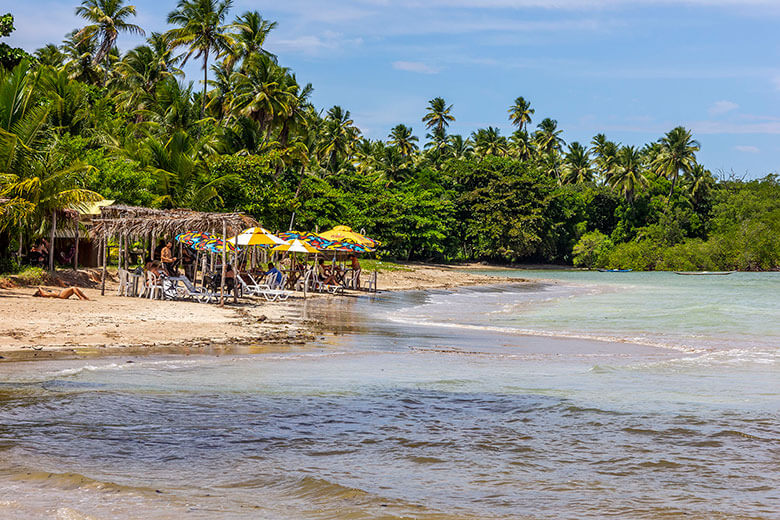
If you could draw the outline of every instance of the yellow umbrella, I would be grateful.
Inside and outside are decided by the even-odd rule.
[[[354,231],[349,226],[337,226],[318,235],[329,240],[334,240],[357,244],[365,247],[369,249],[374,249],[381,244],[377,241]]]
[[[288,243],[282,244],[275,247],[270,250],[272,251],[298,253],[309,253],[314,254],[319,253],[319,250],[300,240],[296,239]]]
[[[274,235],[262,227],[254,227],[246,229],[236,236],[230,238],[226,241],[235,245],[246,246],[255,245],[264,246],[274,246],[288,243],[286,241]]]

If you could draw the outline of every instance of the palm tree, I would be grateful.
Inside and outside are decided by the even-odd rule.
[[[393,128],[388,136],[390,144],[394,146],[402,156],[407,158],[413,154],[418,148],[417,144],[414,144],[419,140],[415,135],[414,137],[412,128],[408,127],[402,123]]]
[[[104,83],[108,81],[109,63],[109,54],[115,45],[120,32],[126,32],[134,34],[144,35],[143,29],[136,25],[128,23],[126,19],[137,14],[134,5],[123,5],[124,0],[83,0],[82,5],[76,8],[76,14],[92,23],[79,31],[75,37],[99,41],[99,46],[93,59],[96,64],[105,59],[105,76]]]
[[[484,157],[488,155],[505,156],[508,154],[508,143],[505,137],[500,135],[500,129],[491,126],[486,129],[479,129],[472,133],[471,137],[474,144],[474,150],[477,155]]]
[[[653,162],[656,172],[670,178],[672,182],[667,202],[667,209],[672,197],[680,173],[690,173],[696,164],[696,153],[700,148],[699,143],[692,138],[691,132],[683,127],[676,127],[659,140],[660,148],[659,153]]]
[[[685,188],[695,207],[700,206],[703,201],[715,184],[715,180],[710,171],[706,170],[702,165],[696,164],[684,177]]]
[[[203,68],[204,73],[201,112],[202,118],[207,100],[206,91],[208,84],[208,62],[211,52],[218,54],[228,52],[234,42],[233,36],[227,33],[228,27],[223,24],[232,4],[232,0],[179,0],[177,7],[174,11],[170,12],[167,19],[168,23],[181,26],[168,32],[169,41],[173,48],[188,47],[181,65],[185,65],[189,58],[194,55],[196,59],[203,58]]]
[[[448,149],[454,158],[461,159],[468,157],[473,153],[473,147],[470,139],[465,139],[459,134],[449,136],[448,143]]]
[[[557,128],[557,121],[550,118],[546,118],[537,125],[538,130],[534,133],[534,139],[539,150],[544,154],[549,154],[560,150],[560,148],[565,142],[559,135],[563,132]]]
[[[97,84],[100,80],[100,71],[94,59],[97,49],[97,45],[94,39],[80,39],[76,37],[78,31],[74,29],[63,41],[62,50],[65,57],[65,70],[67,70],[70,78],[79,81],[90,84]]]
[[[608,180],[610,186],[619,190],[623,195],[629,204],[633,204],[634,198],[637,191],[648,186],[648,181],[641,171],[644,169],[644,161],[641,151],[632,146],[623,146],[619,151],[616,156],[615,166]]]
[[[146,109],[153,103],[158,85],[164,80],[183,75],[182,70],[176,67],[177,60],[164,35],[153,32],[146,45],[141,45],[128,52],[116,66],[118,77],[115,81],[118,87],[116,93],[118,105],[129,112]]]
[[[533,121],[531,117],[536,111],[530,107],[530,103],[522,97],[517,97],[514,103],[509,109],[509,118],[513,125],[517,126],[519,131],[521,131]]]
[[[434,128],[440,132],[445,131],[451,122],[456,120],[455,118],[451,113],[453,105],[447,106],[446,102],[442,97],[437,97],[429,101],[428,112],[422,119],[428,129]]]
[[[232,26],[236,31],[233,35],[234,43],[230,49],[226,51],[224,61],[227,68],[232,69],[237,62],[241,62],[243,72],[247,58],[256,55],[263,55],[276,62],[276,57],[264,48],[265,42],[268,35],[278,24],[265,19],[256,11],[247,11],[236,19]]]
[[[524,130],[516,130],[510,139],[512,147],[512,154],[521,160],[528,160],[534,155],[534,144],[528,132]]]
[[[437,128],[439,127],[433,129],[431,133],[426,134],[426,139],[430,140],[425,146],[426,149],[432,149],[437,154],[441,154],[448,145],[448,137],[444,128]]]
[[[574,141],[569,145],[569,149],[565,157],[565,161],[562,179],[564,183],[569,183],[573,184],[591,182],[593,179],[593,172],[591,166],[588,150],[578,142]]]
[[[320,135],[322,140],[318,154],[331,172],[335,172],[341,161],[350,156],[360,136],[360,131],[355,127],[349,111],[339,106],[335,106],[328,110],[324,123],[324,127]]]
[[[49,66],[57,68],[63,67],[65,62],[66,56],[57,45],[50,43],[41,48],[37,49],[34,54],[37,60],[40,65]]]
[[[299,86],[289,74],[288,69],[279,66],[266,56],[257,55],[251,57],[246,67],[246,73],[236,72],[230,78],[234,86],[231,104],[231,111],[236,115],[252,118],[260,123],[269,138],[273,124],[290,115],[298,94]]]
[[[591,142],[591,150],[594,155],[593,163],[596,167],[598,172],[605,183],[609,184],[612,173],[613,174],[617,164],[617,156],[619,148],[617,144],[608,140],[602,132],[595,136]]]

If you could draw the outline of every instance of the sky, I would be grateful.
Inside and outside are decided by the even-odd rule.
[[[679,124],[691,129],[701,146],[698,160],[716,175],[755,178],[780,171],[780,39],[776,30],[780,21],[780,0],[234,0],[230,18],[252,9],[279,24],[268,40],[267,48],[296,73],[299,82],[314,84],[313,102],[322,110],[338,104],[351,111],[354,121],[368,138],[386,138],[391,128],[400,122],[410,126],[423,142],[426,131],[421,120],[429,100],[440,95],[455,107],[450,133],[469,134],[478,127],[497,126],[507,136],[512,130],[506,110],[518,95],[527,98],[535,110],[532,127],[546,117],[557,120],[566,142],[588,143],[597,132],[623,144],[640,146],[655,140]],[[66,33],[85,24],[73,14],[78,0],[0,0],[0,12],[13,12],[17,31],[4,41],[31,51],[50,42],[60,43]],[[167,31],[166,16],[176,5],[175,0],[127,0],[137,8],[136,23],[148,31]],[[141,43],[141,38],[122,35],[118,44],[123,51]],[[201,73],[196,63],[187,66],[188,80],[199,82]]]

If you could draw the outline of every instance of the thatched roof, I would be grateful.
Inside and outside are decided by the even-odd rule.
[[[177,234],[192,231],[206,232],[221,235],[225,224],[229,236],[235,235],[244,229],[259,225],[254,219],[241,213],[216,213],[198,212],[186,209],[177,209],[165,210],[119,205],[100,207],[100,216],[93,217],[93,225],[91,231],[92,237],[99,238],[121,235],[133,237],[144,237],[152,233],[172,237]]]

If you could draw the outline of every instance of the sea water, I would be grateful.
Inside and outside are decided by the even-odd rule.
[[[132,357],[0,365],[0,518],[416,518],[420,519],[567,518],[779,518],[780,505],[780,275],[740,273],[722,277],[687,277],[666,273],[508,272],[495,273],[533,281],[445,291],[416,291],[359,298],[336,298],[306,302],[303,318],[326,321],[333,331],[312,345],[219,357]]]

